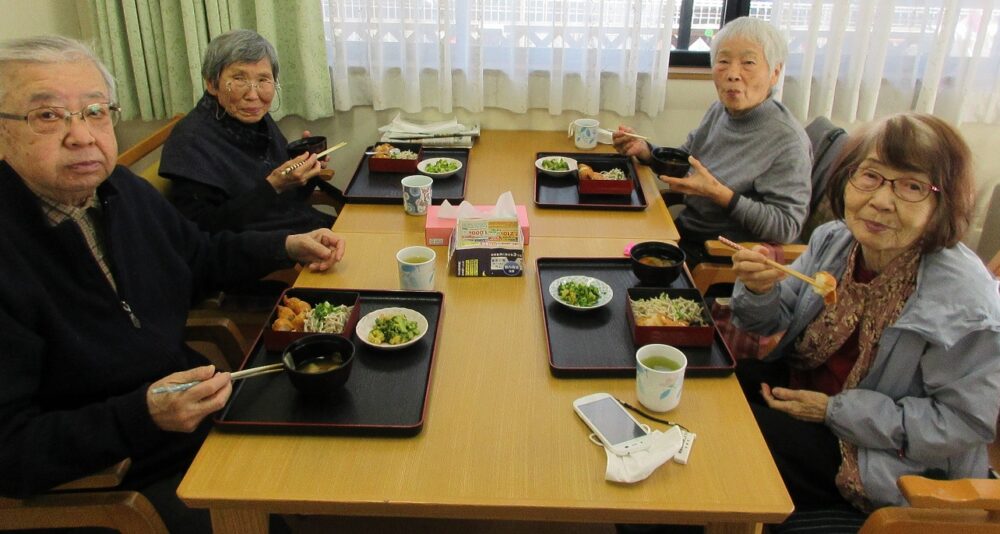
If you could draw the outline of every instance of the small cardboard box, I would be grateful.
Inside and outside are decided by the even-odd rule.
[[[524,241],[522,232],[517,220],[512,218],[500,219],[459,219],[449,242],[449,269],[451,274],[461,277],[511,276],[522,276],[524,264]]]
[[[425,244],[428,246],[441,246],[449,244],[452,233],[456,225],[456,219],[440,219],[437,215],[441,206],[430,206],[426,217],[425,226]],[[526,208],[524,205],[517,205],[516,208],[518,220],[523,237],[523,244],[528,245],[530,230]],[[492,206],[483,206],[477,205],[476,208],[481,211],[494,208]]]

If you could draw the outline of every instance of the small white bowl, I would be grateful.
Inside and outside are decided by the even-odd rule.
[[[443,178],[451,176],[458,172],[462,167],[463,165],[461,161],[453,158],[441,157],[430,158],[420,161],[417,165],[417,169],[422,173],[433,178]],[[445,161],[454,163],[456,167],[452,170],[445,172],[441,172],[437,173],[428,171],[428,167],[441,161]]]
[[[567,307],[576,310],[591,310],[599,308],[609,303],[613,297],[613,290],[608,284],[601,280],[596,278],[585,276],[564,276],[552,281],[549,287],[549,292],[554,300]],[[561,299],[559,295],[559,287],[566,282],[574,282],[594,286],[598,289],[599,295],[598,301],[593,306],[581,306],[569,303]]]
[[[376,349],[389,350],[398,350],[409,346],[420,340],[427,333],[428,327],[428,321],[422,314],[412,309],[397,307],[390,307],[377,310],[371,312],[362,317],[358,322],[355,328],[355,332],[359,340],[363,343]],[[385,343],[381,344],[370,342],[368,336],[374,327],[376,319],[384,315],[403,315],[408,319],[417,322],[419,333],[412,339],[404,343],[393,345]]]
[[[535,167],[542,172],[549,175],[558,177],[565,176],[574,172],[578,169],[578,164],[575,159],[562,156],[548,156],[537,159],[535,162]],[[564,170],[553,170],[544,168],[543,162],[551,160],[560,160],[558,159],[564,160],[567,164],[568,169]]]

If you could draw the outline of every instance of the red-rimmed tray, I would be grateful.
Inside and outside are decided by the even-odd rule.
[[[428,319],[428,333],[412,346],[394,351],[377,350],[358,340],[356,333],[351,338],[356,348],[355,359],[350,376],[342,391],[328,399],[314,400],[302,397],[282,372],[238,381],[228,402],[215,418],[216,425],[224,430],[297,433],[399,436],[413,436],[421,431],[425,420],[429,391],[443,310],[444,296],[439,292],[364,290],[330,290],[331,292],[356,291],[360,294],[360,316],[385,307],[403,307],[415,309]],[[259,335],[241,368],[247,368],[279,362],[281,353],[266,350]]]
[[[538,258],[536,262],[551,373],[558,377],[611,377],[635,375],[635,353],[638,348],[633,341],[627,318],[627,289],[641,284],[631,271],[630,260],[626,258]],[[614,293],[611,302],[601,308],[585,311],[572,310],[555,301],[548,292],[549,285],[557,278],[570,275],[582,275],[597,278],[608,284]],[[731,374],[735,368],[735,362],[728,347],[716,330],[714,343],[709,347],[679,347],[688,359],[687,377],[723,376]],[[679,288],[694,288],[693,284],[686,272],[669,286]]]
[[[370,172],[368,162],[370,156],[366,154],[362,157],[354,174],[344,193],[348,203],[385,204],[402,204],[402,188],[400,182],[407,174],[388,172]],[[437,205],[446,200],[456,205],[465,199],[469,170],[470,148],[423,147],[421,159],[441,157],[453,158],[462,162],[462,168],[453,175],[445,178],[434,178],[432,189],[432,203]],[[373,152],[374,146],[367,147],[365,152]],[[418,170],[410,174],[421,174]]]
[[[640,182],[631,158],[615,154],[570,153],[560,152],[538,152],[532,163],[532,168],[535,175],[535,204],[542,208],[592,209],[612,210],[645,210],[647,205]],[[630,194],[617,194],[581,195],[578,189],[578,177],[575,171],[563,176],[551,176],[534,167],[534,161],[546,156],[558,156],[571,158],[590,166],[599,172],[613,168],[625,169],[628,179],[632,181],[633,188]]]

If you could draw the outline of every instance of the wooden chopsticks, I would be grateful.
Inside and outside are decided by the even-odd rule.
[[[620,131],[619,133],[631,137],[643,140],[648,140],[648,137],[641,135],[629,132]]]
[[[785,273],[801,280],[824,292],[828,291],[830,288],[815,279],[805,275],[782,264],[765,257],[765,261],[768,265],[777,269]],[[727,246],[735,250],[748,250],[747,248],[722,236],[718,236],[718,240]]]
[[[231,374],[231,380],[233,381],[281,371],[285,368],[283,363],[278,363],[242,370]]]
[[[277,363],[243,370],[230,374],[231,381],[236,381],[238,380],[284,371],[284,363]],[[187,383],[171,384],[164,386],[157,387],[152,389],[152,394],[174,393],[184,391],[202,382],[198,379]]]
[[[317,154],[317,159],[321,158],[347,145],[347,142],[341,142]],[[281,173],[283,176],[288,174],[305,163],[305,159],[304,161],[294,164],[288,167],[281,171]]]

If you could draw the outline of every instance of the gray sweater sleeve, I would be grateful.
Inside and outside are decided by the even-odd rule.
[[[699,127],[690,133],[684,145],[717,179],[740,197],[731,208],[719,206],[707,198],[689,195],[684,200],[688,208],[681,215],[683,226],[696,239],[708,239],[721,234],[736,240],[794,241],[798,238],[806,218],[811,198],[811,148],[804,130],[783,105],[769,99],[745,115],[737,117],[730,116],[719,101],[712,105]]]
[[[808,153],[794,143],[789,143],[783,147],[775,147],[777,155],[772,165],[761,178],[756,181],[754,187],[758,195],[755,199],[743,194],[729,216],[762,240],[776,242],[792,242],[798,238],[806,218],[811,197],[811,182],[802,178],[811,176],[811,161]]]

